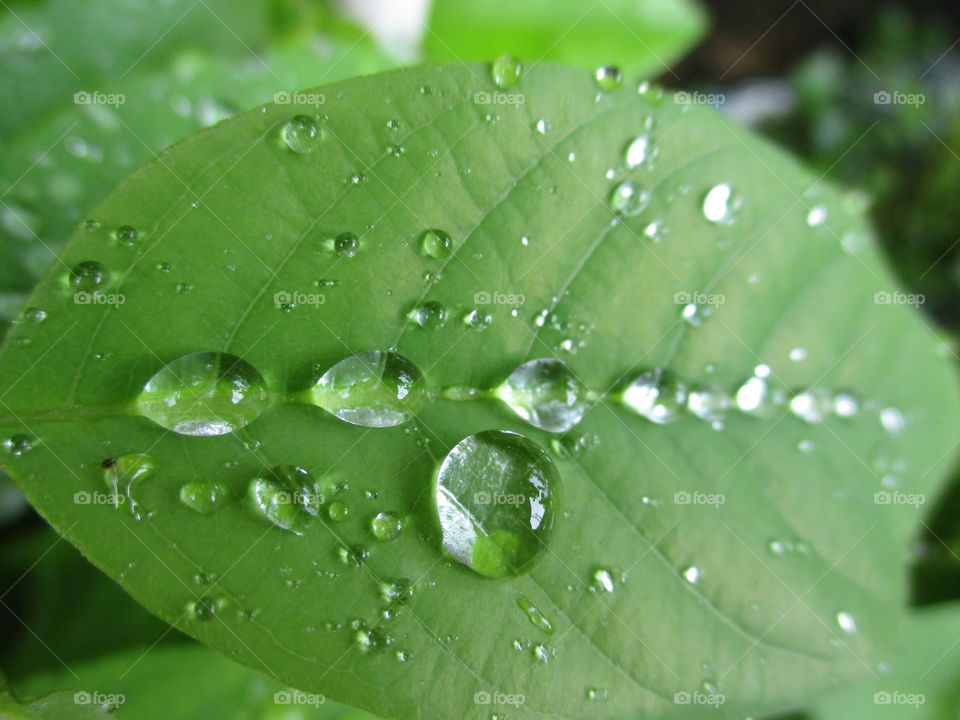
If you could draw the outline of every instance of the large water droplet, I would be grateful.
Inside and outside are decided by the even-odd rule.
[[[163,427],[183,435],[196,436],[213,436],[226,434],[248,425],[269,407],[271,400],[264,379],[255,368],[236,356],[218,352],[200,352],[184,356],[167,364],[147,382],[136,403],[139,412]]]
[[[281,137],[283,141],[290,150],[299,154],[309,153],[315,150],[325,141],[327,134],[321,126],[317,119],[306,115],[298,115],[285,122],[281,129]]]
[[[500,56],[493,62],[491,70],[492,78],[496,85],[502,89],[508,89],[518,82],[523,73],[523,67],[519,60],[512,56],[504,54]]]
[[[686,401],[687,393],[685,385],[677,380],[668,372],[662,369],[656,369],[642,374],[632,381],[622,393],[622,400],[625,405],[638,414],[653,422],[662,424],[677,420]]]
[[[585,387],[562,362],[554,359],[536,359],[519,366],[494,392],[504,402],[520,417],[535,427],[550,432],[566,432],[579,423],[588,407]]]
[[[422,406],[425,398],[423,376],[417,367],[409,360],[395,353],[384,351],[368,351],[351,356],[333,366],[320,378],[310,392],[311,401],[344,421],[360,426],[378,428],[392,427],[409,421]]]
[[[490,430],[466,437],[452,449],[439,467],[436,480],[436,499],[443,546],[455,559],[485,576],[502,577],[521,574],[529,569],[549,538],[554,519],[559,474],[548,455],[532,441],[518,434],[504,431]]]
[[[710,189],[704,197],[702,208],[704,216],[708,221],[718,224],[728,224],[734,221],[737,210],[740,204],[738,200],[733,197],[732,187],[728,184],[719,184]]]

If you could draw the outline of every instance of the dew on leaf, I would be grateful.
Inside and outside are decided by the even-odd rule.
[[[643,211],[649,203],[650,197],[649,192],[640,188],[631,181],[622,181],[615,185],[609,194],[609,206],[616,213],[628,216],[636,215]]]
[[[96,261],[84,261],[75,266],[70,272],[69,277],[69,283],[75,291],[92,293],[100,289],[108,283],[109,279],[109,273],[105,266]]]
[[[625,151],[625,158],[626,166],[631,169],[640,165],[647,159],[650,142],[649,136],[641,135],[630,142]]]
[[[320,377],[309,393],[312,402],[345,422],[366,427],[381,428],[392,427],[409,421],[422,406],[426,395],[423,377],[420,371],[412,362],[400,355],[386,351],[368,351],[351,356],[336,364]]]
[[[702,207],[703,216],[710,222],[717,224],[728,224],[733,222],[740,203],[733,195],[732,187],[725,183],[712,187],[706,194],[703,200]]]
[[[453,558],[482,575],[490,577],[503,577],[521,574],[529,569],[549,539],[554,520],[559,475],[548,455],[532,441],[519,434],[496,430],[488,430],[465,438],[450,451],[439,467],[436,478],[436,500],[443,547]]]
[[[525,613],[532,624],[546,634],[552,635],[554,631],[553,625],[545,615],[538,609],[534,605],[526,596],[520,595],[517,600],[517,605]]]
[[[605,92],[610,92],[619,88],[622,83],[622,75],[619,69],[613,66],[602,66],[595,71],[595,79],[599,87]]]
[[[327,510],[327,514],[330,520],[334,522],[341,522],[349,517],[350,513],[350,508],[344,501],[335,501],[330,504]]]
[[[114,508],[119,508],[121,504],[125,504],[133,518],[142,519],[143,511],[141,505],[134,496],[137,486],[154,475],[157,469],[157,462],[152,456],[140,453],[129,453],[105,460],[101,465],[103,472],[103,479],[112,496]]]
[[[348,231],[341,233],[334,238],[333,243],[334,252],[340,257],[345,258],[351,258],[355,256],[359,250],[360,244],[359,238],[353,233]]]
[[[139,238],[139,234],[136,228],[129,225],[125,225],[117,228],[115,232],[115,238],[120,244],[128,247],[136,244]]]
[[[179,496],[182,503],[191,509],[202,514],[208,514],[218,507],[228,496],[228,489],[223,483],[213,482],[196,481],[186,483],[180,487]]]
[[[678,418],[686,402],[687,392],[685,385],[677,380],[667,371],[658,368],[641,374],[628,385],[621,395],[622,401],[629,409],[654,423],[663,424],[671,422]]]
[[[291,465],[278,465],[264,476],[255,477],[249,484],[247,492],[247,504],[254,513],[279,528],[293,532],[299,535],[303,533],[313,517],[318,515],[325,501],[325,497],[319,485],[306,469]]]
[[[411,309],[407,314],[407,317],[418,326],[425,329],[434,329],[442,327],[446,323],[447,317],[447,310],[441,303],[433,301],[428,301]]]
[[[182,435],[197,436],[214,436],[230,433],[251,423],[269,407],[271,398],[263,378],[255,368],[236,356],[218,352],[198,352],[181,357],[167,364],[148,381],[136,402],[138,412],[165,428]]]
[[[695,389],[689,393],[687,400],[687,409],[695,416],[705,421],[713,423],[722,422],[725,416],[730,403],[730,399],[726,392],[715,386],[706,386]]]
[[[492,79],[497,86],[502,89],[508,89],[517,83],[523,74],[523,67],[519,60],[510,55],[504,54],[496,58],[493,63],[491,69]]]
[[[444,259],[450,256],[453,251],[453,242],[451,236],[443,230],[437,229],[429,229],[424,232],[420,239],[420,247],[421,251],[425,256],[436,259]]]
[[[402,518],[395,513],[384,511],[376,514],[371,521],[371,530],[373,534],[378,540],[385,541],[392,541],[397,539],[402,534],[404,525]]]
[[[31,451],[33,447],[33,441],[28,435],[22,434],[15,434],[3,441],[3,446],[7,453],[14,457],[19,457],[24,455]]]
[[[327,135],[316,118],[304,115],[297,115],[285,122],[281,128],[280,135],[287,148],[297,154],[305,154],[316,150],[325,140]]]
[[[535,359],[521,365],[493,392],[521,418],[537,428],[551,432],[566,432],[579,423],[588,407],[586,396],[587,390],[566,365],[556,359]]]
[[[853,393],[841,391],[834,395],[832,403],[833,409],[833,413],[837,416],[843,418],[851,418],[857,415],[859,411],[859,402]]]
[[[466,326],[475,330],[484,330],[492,323],[492,316],[484,310],[473,308],[463,315],[463,321]]]

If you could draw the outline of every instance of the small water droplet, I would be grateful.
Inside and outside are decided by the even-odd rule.
[[[128,247],[133,246],[139,241],[139,233],[136,228],[129,225],[125,225],[117,228],[115,232],[115,238],[120,244]]]
[[[131,515],[136,519],[141,519],[144,513],[140,503],[134,496],[134,492],[137,486],[154,475],[157,468],[157,464],[154,458],[146,454],[132,453],[105,460],[102,464],[104,481],[111,492],[113,507],[118,508],[125,503]]]
[[[722,422],[725,416],[731,400],[725,391],[715,386],[706,386],[691,391],[687,399],[687,408],[695,416],[712,423]]]
[[[179,497],[182,503],[198,513],[207,514],[215,509],[228,497],[229,491],[226,485],[218,482],[207,482],[198,481],[186,483],[180,488]]]
[[[379,512],[372,518],[370,527],[373,534],[378,540],[385,541],[393,541],[400,537],[403,531],[404,525],[402,518],[397,514],[390,512]]]
[[[649,192],[641,189],[631,181],[623,181],[614,186],[609,197],[609,206],[616,213],[628,216],[636,215],[643,211],[649,203],[650,197]]]
[[[548,635],[552,635],[554,631],[553,625],[545,615],[539,610],[534,605],[527,597],[520,595],[517,600],[518,607],[525,612],[533,625]]]
[[[520,417],[535,427],[550,432],[566,432],[579,423],[588,407],[585,387],[562,362],[554,359],[535,359],[520,366],[493,392]]]
[[[336,364],[320,377],[309,393],[312,402],[348,423],[365,427],[382,428],[391,427],[405,423],[422,407],[426,395],[422,373],[411,361],[395,353],[383,351],[370,351],[353,355]]]
[[[836,416],[843,418],[851,418],[856,416],[859,411],[859,402],[853,393],[841,391],[837,393],[833,399],[833,411]]]
[[[685,385],[677,380],[668,372],[662,369],[656,369],[641,374],[628,385],[621,395],[622,402],[633,411],[652,422],[660,424],[668,423],[677,419],[686,402],[687,394]]]
[[[480,309],[474,308],[467,312],[462,319],[465,325],[474,330],[484,330],[489,327],[492,321],[492,317],[490,313]]]
[[[599,87],[605,92],[610,92],[619,88],[622,83],[622,75],[619,69],[613,66],[602,66],[595,71],[595,79]]]
[[[25,309],[22,314],[22,317],[24,321],[34,325],[38,325],[44,322],[47,317],[47,313],[42,309],[34,307],[30,307]]]
[[[796,347],[791,349],[789,353],[789,359],[794,362],[801,362],[806,360],[808,354],[806,349],[801,347]]]
[[[289,465],[281,465],[273,468],[268,475],[254,478],[248,486],[247,503],[252,511],[277,527],[302,535],[312,518],[318,515],[326,499],[318,484],[305,468]]]
[[[108,283],[109,279],[109,273],[105,266],[98,262],[94,261],[84,261],[75,266],[71,271],[69,277],[69,283],[75,291],[92,293],[100,289]]]
[[[441,327],[446,323],[447,317],[447,312],[445,307],[438,302],[432,301],[428,301],[414,308],[407,313],[407,317],[420,327],[426,329],[436,329]]]
[[[806,217],[806,222],[808,226],[813,227],[821,226],[826,221],[828,214],[827,208],[822,205],[818,205],[810,209]]]
[[[595,569],[592,575],[590,587],[591,591],[597,593],[601,592],[606,593],[612,593],[616,590],[617,586],[622,580],[622,575],[619,571],[604,567],[600,567]]]
[[[444,259],[450,256],[453,251],[453,241],[449,234],[442,230],[436,229],[429,229],[424,232],[420,239],[420,249],[424,255],[436,259]]]
[[[24,434],[15,434],[3,441],[3,447],[12,457],[20,457],[31,451],[33,447],[33,440],[28,436]]]
[[[269,407],[271,400],[264,380],[257,370],[240,358],[225,353],[213,352],[199,352],[184,356],[167,364],[146,383],[136,405],[139,412],[163,427],[182,435],[197,436],[215,436],[232,432],[251,423]]]
[[[555,494],[560,476],[548,455],[532,441],[518,434],[504,431],[489,430],[465,438],[450,451],[439,467],[436,479],[436,501],[443,546],[453,558],[482,575],[496,578],[521,574],[529,569],[548,541],[554,521]]]
[[[902,412],[895,408],[889,407],[880,410],[880,420],[883,427],[889,434],[898,434],[904,429],[906,422]]]
[[[188,609],[193,619],[205,622],[211,621],[216,616],[220,609],[220,603],[215,599],[208,597],[201,597],[189,605]]]
[[[519,60],[512,56],[504,54],[500,56],[493,62],[491,70],[492,78],[495,84],[502,89],[508,89],[517,83],[520,79],[523,73],[523,67]]]
[[[691,584],[695,585],[699,583],[702,578],[703,573],[700,569],[694,566],[686,567],[682,572],[682,575],[685,580]]]
[[[346,258],[351,258],[355,256],[359,250],[360,246],[360,241],[356,234],[349,232],[342,232],[333,239],[333,247],[334,251],[339,257]]]
[[[327,134],[316,118],[304,115],[298,115],[286,121],[281,128],[280,135],[289,150],[299,154],[306,154],[314,151],[326,140]]]
[[[625,153],[625,161],[628,168],[634,168],[644,163],[648,156],[650,141],[649,136],[644,135],[634,138],[627,147]]]
[[[547,133],[550,128],[548,121],[542,118],[537,120],[534,127],[537,132],[542,135]]]
[[[839,627],[846,633],[852,635],[858,633],[858,626],[855,617],[847,611],[839,611],[836,616],[836,620]]]
[[[808,423],[820,423],[831,409],[832,405],[830,397],[823,390],[809,390],[794,395],[790,398],[789,405],[790,410],[794,415]]]
[[[705,218],[710,222],[718,224],[728,224],[734,221],[736,213],[740,206],[740,201],[734,197],[732,187],[725,183],[712,187],[705,195],[702,206],[702,211]]]

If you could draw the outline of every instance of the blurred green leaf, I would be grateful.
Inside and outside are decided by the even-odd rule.
[[[605,0],[601,2],[584,3],[577,0],[512,0],[508,2],[463,2],[459,0],[434,0],[424,44],[426,56],[432,60],[491,60],[501,54],[511,54],[528,63],[551,60],[593,69],[606,65],[616,66],[633,79],[637,76],[652,78],[668,73],[671,65],[697,42],[706,29],[706,17],[695,0]]]

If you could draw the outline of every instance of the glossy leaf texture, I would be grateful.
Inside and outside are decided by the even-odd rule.
[[[432,60],[482,60],[506,53],[534,61],[557,61],[592,69],[609,64],[626,73],[643,75],[652,78],[661,76],[701,38],[707,26],[705,13],[694,0],[659,2],[655,0],[612,0],[588,5],[572,0],[518,0],[508,3],[460,3],[455,0],[434,0],[428,24],[429,30],[424,36],[425,55]]]
[[[756,715],[796,705],[830,685],[866,674],[890,655],[904,593],[902,566],[923,497],[932,495],[951,455],[959,403],[949,355],[897,292],[862,220],[858,199],[822,184],[788,157],[705,108],[679,104],[646,84],[601,91],[590,72],[538,63],[506,91],[496,86],[486,65],[427,66],[325,86],[324,119],[279,105],[264,106],[194,135],[135,173],[92,211],[96,231],[79,230],[29,301],[45,318],[17,325],[0,355],[0,438],[6,438],[4,464],[45,517],[147,608],[222,652],[289,684],[393,718],[687,717],[715,707],[720,716]],[[435,505],[436,468],[464,438],[490,430],[520,433],[549,454],[559,476],[550,533],[528,569],[529,552],[516,567],[494,554],[517,551],[509,534],[496,537],[478,573],[444,554]],[[165,416],[156,394],[169,386],[169,363],[185,381]],[[197,425],[196,410],[220,408],[232,392],[237,409]],[[540,377],[559,388],[531,413]],[[351,396],[377,408],[378,427],[352,405]],[[457,488],[456,502],[485,502]],[[149,381],[150,404],[137,400]],[[524,100],[486,102],[496,94]]]

